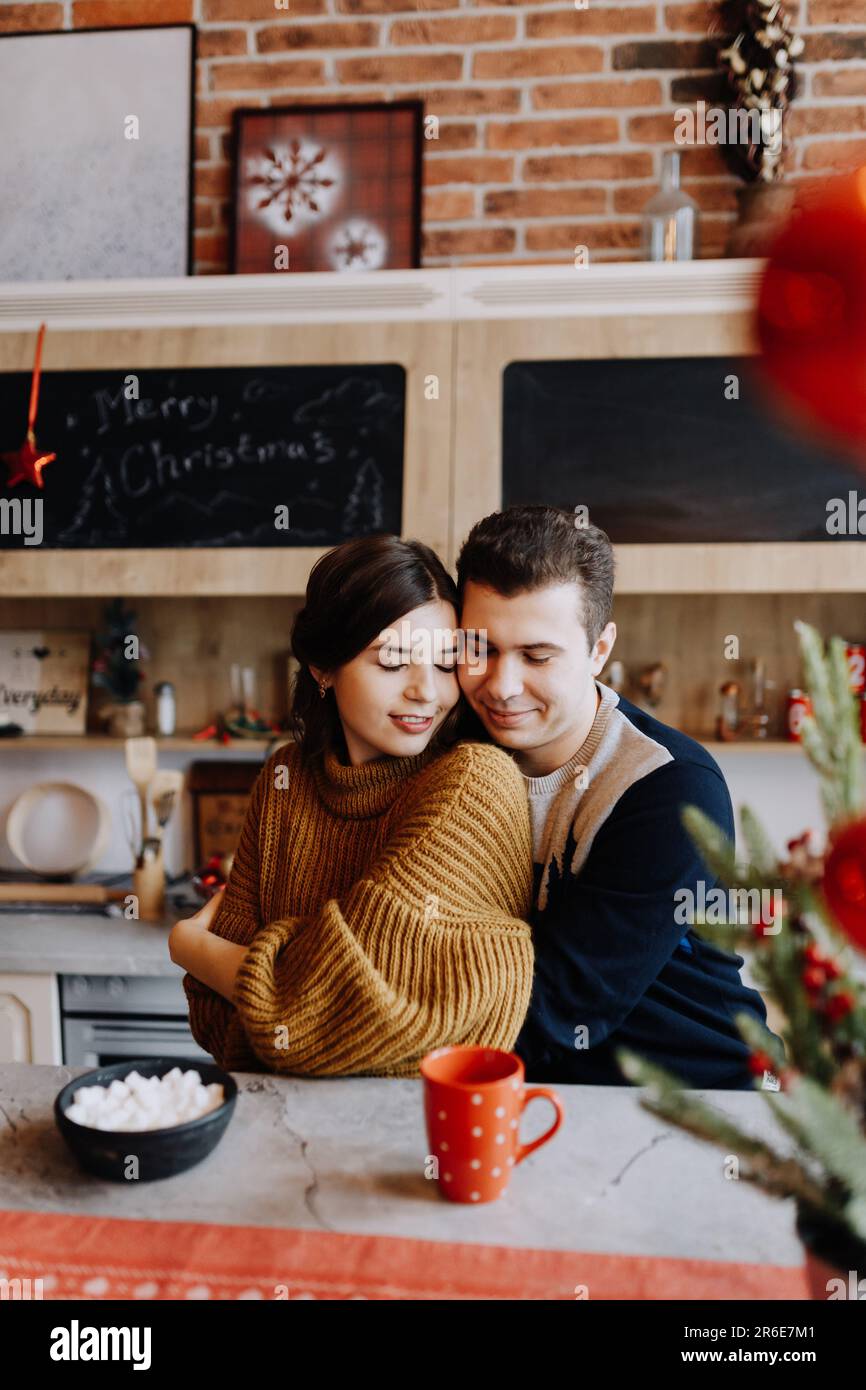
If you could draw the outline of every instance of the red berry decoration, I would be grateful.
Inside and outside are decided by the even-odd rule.
[[[757,1076],[763,1076],[764,1072],[773,1072],[773,1064],[772,1060],[767,1053],[760,1051],[751,1054],[748,1060],[748,1066],[751,1073]]]
[[[801,422],[831,435],[855,454],[860,467],[866,470],[866,166],[850,174],[828,180],[812,195],[807,195],[771,246],[758,297],[757,328],[761,351],[761,369],[784,417],[799,416]]]
[[[801,976],[801,980],[804,987],[809,993],[817,993],[823,988],[827,981],[827,977],[822,967],[818,965],[811,965],[804,968]]]
[[[855,1006],[855,1000],[851,993],[846,991],[841,991],[828,998],[825,1007],[826,1016],[834,1023],[840,1021],[851,1013]]]
[[[850,940],[862,950],[866,950],[866,818],[851,823],[832,837],[832,847],[826,861],[822,886],[824,898],[833,917]]]

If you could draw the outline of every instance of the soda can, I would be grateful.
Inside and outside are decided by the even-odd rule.
[[[846,646],[846,654],[849,676],[850,687],[852,694],[859,697],[866,692],[866,643],[851,643]]]
[[[810,699],[802,690],[795,688],[788,691],[787,700],[786,723],[787,738],[791,741],[800,741],[800,730],[804,716],[813,712]]]

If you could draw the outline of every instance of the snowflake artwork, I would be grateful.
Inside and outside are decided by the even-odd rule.
[[[338,228],[331,239],[329,252],[332,265],[338,270],[369,270],[381,268],[385,264],[388,248],[387,236],[373,223],[357,218],[346,221]]]
[[[274,147],[265,148],[260,158],[248,162],[247,190],[249,209],[274,230],[285,232],[287,228],[297,232],[302,224],[316,221],[329,211],[337,195],[341,172],[332,156],[323,148],[304,143],[295,137],[284,150]]]

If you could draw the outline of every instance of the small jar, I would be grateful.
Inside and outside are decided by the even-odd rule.
[[[155,686],[154,691],[156,698],[156,725],[157,733],[163,737],[170,737],[174,735],[176,726],[176,703],[174,686],[169,682],[160,682]]]

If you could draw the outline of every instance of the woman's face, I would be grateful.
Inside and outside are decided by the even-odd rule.
[[[360,654],[323,678],[332,686],[352,765],[358,765],[384,755],[398,757],[414,756],[425,749],[460,696],[456,673],[458,646],[455,610],[451,604],[439,598],[409,612],[373,640]]]

